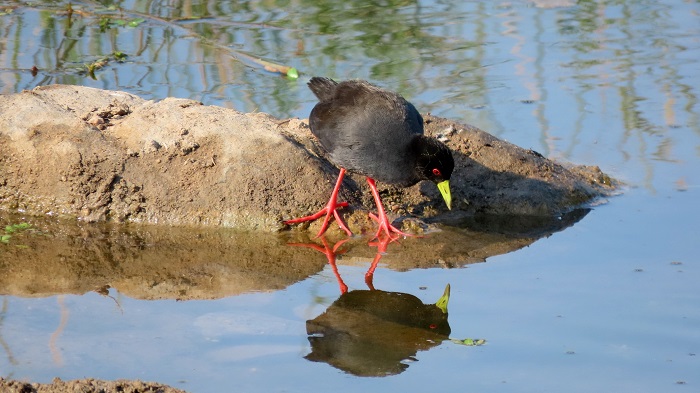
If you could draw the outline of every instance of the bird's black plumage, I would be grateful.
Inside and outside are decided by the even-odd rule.
[[[351,80],[338,83],[328,78],[315,77],[307,84],[320,101],[313,109],[310,116],[311,130],[328,154],[329,158],[335,165],[380,181],[405,187],[410,186],[421,180],[430,180],[437,182],[449,179],[455,166],[450,150],[443,144],[435,139],[424,136],[423,119],[414,106],[398,94],[378,87],[361,80]]]
[[[331,161],[341,169],[329,201],[323,209],[312,215],[286,221],[287,225],[315,220],[326,215],[318,235],[322,235],[328,227],[329,220],[334,217],[341,228],[350,236],[351,232],[342,221],[337,211],[339,207],[347,206],[347,202],[337,203],[337,196],[346,170],[366,176],[378,210],[377,215],[369,214],[380,224],[376,237],[385,232],[391,239],[391,234],[409,235],[392,226],[383,207],[376,185],[375,180],[404,187],[410,186],[421,180],[430,180],[435,182],[449,209],[451,205],[449,181],[454,168],[454,162],[450,149],[439,140],[424,136],[423,119],[414,106],[398,94],[378,87],[361,80],[351,80],[338,83],[329,78],[313,77],[307,85],[320,100],[311,112],[309,120],[311,131],[317,138]]]

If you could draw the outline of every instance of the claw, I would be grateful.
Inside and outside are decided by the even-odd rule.
[[[371,218],[379,223],[379,227],[373,239],[378,239],[382,233],[385,233],[393,242],[402,236],[407,237],[416,237],[416,235],[409,234],[402,231],[391,225],[383,207],[374,179],[367,177],[367,181],[369,185],[377,207],[378,215],[375,215],[371,213],[369,215]],[[391,235],[395,233],[395,237]]]
[[[335,217],[336,221],[341,229],[346,232],[347,236],[352,236],[352,233],[341,218],[337,210],[339,208],[348,206],[348,202],[342,202],[338,203],[337,199],[340,187],[346,171],[344,168],[341,168],[337,181],[327,205],[317,213],[307,216],[290,220],[284,221],[284,224],[289,225],[309,221],[313,221],[325,215],[321,228],[316,236],[317,239],[325,233],[329,226],[331,217]]]

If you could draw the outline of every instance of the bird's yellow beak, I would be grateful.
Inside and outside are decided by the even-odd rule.
[[[449,184],[449,180],[445,180],[437,184],[437,186],[449,209],[451,210],[451,194]]]
[[[448,314],[447,307],[450,295],[450,285],[448,282],[445,289],[443,294],[440,298],[435,304],[435,305],[443,311],[443,313]]]

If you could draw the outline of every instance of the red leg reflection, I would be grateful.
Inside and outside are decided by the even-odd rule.
[[[381,258],[386,252],[388,245],[392,242],[397,240],[388,234],[383,234],[386,236],[377,236],[377,241],[371,242],[368,245],[377,247],[377,251],[368,271],[365,274],[365,282],[369,289],[374,291],[373,280],[373,275],[379,262]]]
[[[336,258],[339,253],[338,250],[342,245],[350,239],[344,239],[338,242],[332,247],[329,244],[325,237],[321,237],[321,239],[323,246],[313,243],[291,243],[287,245],[294,246],[311,248],[324,254],[338,282],[341,294],[348,292],[348,287],[341,278],[336,265]]]

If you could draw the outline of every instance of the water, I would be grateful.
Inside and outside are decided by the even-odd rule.
[[[232,4],[132,2],[113,3],[125,9],[121,14],[91,3],[75,3],[72,25],[67,28],[64,3],[0,3],[0,9],[18,7],[0,17],[0,92],[10,93],[44,84],[65,83],[128,91],[153,100],[175,95],[244,111],[264,111],[279,117],[306,117],[316,100],[303,84],[310,75],[365,78],[403,93],[422,111],[473,124],[511,142],[564,162],[599,165],[605,172],[625,182],[621,195],[596,208],[574,225],[521,249],[457,269],[377,267],[373,285],[381,290],[411,293],[427,303],[436,301],[448,281],[452,288],[449,318],[453,338],[485,338],[486,346],[469,347],[447,342],[417,354],[400,375],[365,379],[303,358],[311,351],[304,324],[321,313],[340,295],[335,277],[322,254],[307,250],[312,272],[283,282],[281,288],[252,287],[209,300],[145,300],[114,282],[107,296],[84,289],[32,296],[30,287],[19,297],[5,287],[0,314],[0,376],[44,382],[57,377],[135,378],[158,381],[195,392],[242,391],[458,391],[665,392],[699,387],[700,322],[699,201],[700,136],[697,63],[700,59],[700,3],[688,1],[539,1],[498,2],[382,1],[381,6],[358,2],[237,2]],[[364,275],[373,257],[369,250],[358,257],[338,258],[338,269],[349,289],[366,289]],[[294,81],[267,72],[237,52],[298,68],[303,77]],[[79,71],[83,65],[118,50],[129,55],[123,63],[111,61],[92,79]],[[146,19],[136,27],[115,27],[100,33],[99,16],[111,13],[113,19]],[[207,16],[200,20],[174,20],[178,18]]]

